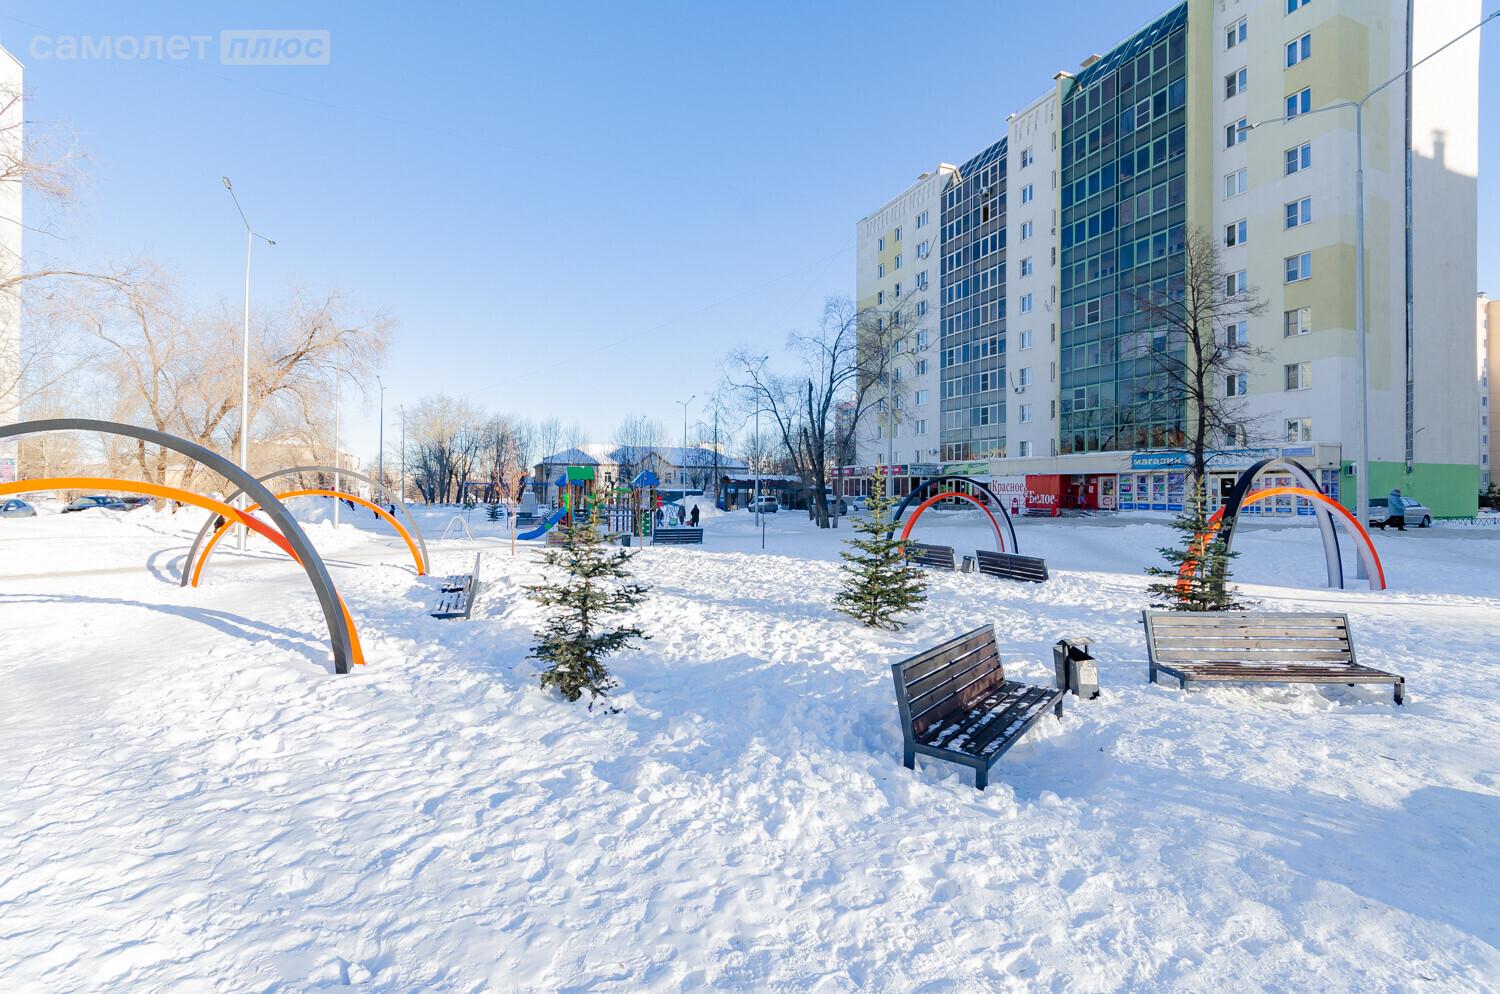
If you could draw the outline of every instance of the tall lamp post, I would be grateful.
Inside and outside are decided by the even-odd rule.
[[[764,522],[762,515],[760,500],[760,457],[759,418],[761,411],[760,399],[757,394],[756,409],[754,414],[753,449],[752,458],[756,463],[753,473],[753,504],[755,511],[755,521],[762,533],[762,549],[765,545]],[[747,367],[753,379],[758,381],[760,374],[769,358],[768,354],[762,357],[753,367]]]
[[[379,410],[377,470],[377,481],[381,487],[385,487],[384,466],[384,452],[383,435],[384,423],[383,410],[384,394],[386,389],[381,379],[377,373],[377,382],[379,389]]]
[[[400,482],[398,490],[398,499],[404,506],[405,500],[405,456],[406,432],[404,404],[400,406],[401,422],[401,442],[399,468]]]
[[[220,178],[225,188],[230,194],[246,230],[246,247],[243,316],[240,451],[240,467],[249,472],[248,443],[250,428],[250,412],[248,394],[248,375],[249,361],[251,265],[254,238],[260,238],[270,246],[275,246],[275,241],[254,231],[238,200],[229,178],[225,176]],[[238,546],[241,551],[245,548],[248,529],[241,525],[238,530]],[[238,506],[244,509],[248,498],[242,495],[239,499]]]
[[[1280,116],[1245,125],[1239,129],[1242,133],[1273,123],[1283,123],[1316,114],[1353,108],[1355,115],[1356,164],[1355,176],[1356,254],[1355,264],[1356,372],[1356,419],[1358,423],[1356,458],[1356,518],[1362,525],[1369,520],[1369,419],[1366,286],[1365,191],[1363,145],[1363,111],[1366,103],[1390,85],[1409,76],[1414,69],[1433,58],[1500,15],[1497,10],[1374,88],[1359,100],[1345,100],[1297,114],[1293,117]],[[1359,576],[1364,577],[1364,564],[1361,558],[1357,567]]]
[[[676,401],[683,409],[683,430],[682,453],[683,466],[680,472],[682,473],[684,488],[684,502],[686,496],[685,492],[686,486],[687,443],[687,413],[688,407],[696,395],[692,395],[686,401]]]

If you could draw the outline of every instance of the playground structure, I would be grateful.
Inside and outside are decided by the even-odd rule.
[[[565,520],[571,526],[582,514],[594,519],[609,537],[646,536],[652,534],[652,512],[660,500],[657,490],[660,480],[649,470],[640,472],[628,485],[599,488],[593,466],[568,466],[555,482],[559,495],[559,508],[529,531],[516,535],[519,540],[538,539]]]
[[[994,529],[998,552],[1019,552],[1019,545],[1011,519],[1003,504],[985,483],[965,476],[944,475],[931,478],[913,488],[898,507],[892,518],[887,534],[892,534],[910,505],[926,491],[954,482],[967,484],[982,492],[990,503],[1000,511],[1001,519],[997,519],[989,506],[972,495],[951,487],[921,501],[902,529],[901,539],[907,541],[917,521],[924,512],[941,501],[948,499],[960,499],[972,503],[983,511]],[[1005,541],[1005,533],[1009,534],[1010,543],[1008,548]],[[1004,520],[1005,532],[1001,531],[1000,520]]]
[[[1383,568],[1367,529],[1345,508],[1323,492],[1310,472],[1295,460],[1277,457],[1262,460],[1243,471],[1225,502],[1209,519],[1209,529],[1197,536],[1192,547],[1195,557],[1184,562],[1179,572],[1181,585],[1200,568],[1202,554],[1216,534],[1223,531],[1226,552],[1231,549],[1240,511],[1252,504],[1278,496],[1292,496],[1308,500],[1313,505],[1322,537],[1329,588],[1344,589],[1342,558],[1334,523],[1342,524],[1354,539],[1356,551],[1372,590],[1387,589]],[[1287,469],[1305,485],[1292,487],[1277,486],[1251,491],[1255,478],[1268,467]]]
[[[419,575],[426,575],[431,561],[421,530],[403,500],[394,499],[390,490],[370,477],[352,470],[321,465],[304,465],[275,470],[257,477],[255,481],[263,485],[279,478],[303,474],[337,475],[364,482],[395,507],[406,520],[408,528],[404,528],[387,512],[372,502],[348,493],[320,488],[305,488],[277,495],[277,500],[308,495],[317,495],[348,500],[366,507],[391,524],[404,540],[412,554]],[[227,521],[215,530],[212,518],[202,526],[189,549],[179,582],[181,586],[197,586],[202,571],[214,548],[232,523]],[[246,490],[241,486],[225,497],[228,504]],[[205,548],[204,543],[212,530],[213,535]],[[259,505],[252,505],[246,510],[253,510]]]
[[[226,503],[188,491],[151,483],[100,478],[58,478],[21,481],[0,485],[0,495],[41,491],[86,488],[119,490],[177,500],[239,523],[267,537],[305,570],[315,591],[327,626],[336,674],[347,674],[351,664],[363,664],[363,655],[353,621],[334,586],[323,561],[289,510],[259,481],[230,460],[198,444],[153,429],[103,420],[63,418],[38,420],[0,426],[0,439],[56,432],[92,432],[127,437],[176,451],[230,481],[265,511],[275,528]]]

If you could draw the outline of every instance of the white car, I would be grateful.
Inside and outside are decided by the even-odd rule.
[[[1403,496],[1399,499],[1404,502],[1404,516],[1407,525],[1426,528],[1430,526],[1433,520],[1431,510],[1417,500]],[[1388,505],[1389,497],[1370,498],[1370,507],[1369,526],[1385,530],[1390,511]]]
[[[779,504],[777,498],[772,495],[763,495],[758,498],[752,498],[747,506],[747,510],[751,513],[755,513],[757,509],[762,513],[775,513],[779,511]]]

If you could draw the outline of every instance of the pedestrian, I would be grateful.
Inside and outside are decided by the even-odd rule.
[[[684,527],[686,515],[684,504],[680,503],[677,506],[676,515],[678,527]]]
[[[689,518],[689,526],[695,528],[699,527],[700,521],[700,510],[697,504],[693,505]]]
[[[1399,531],[1405,532],[1405,507],[1401,492],[1398,488],[1391,491],[1388,498],[1388,515],[1381,528],[1395,527]]]
[[[664,510],[659,504],[655,510],[655,525],[657,529],[661,528],[664,522]]]

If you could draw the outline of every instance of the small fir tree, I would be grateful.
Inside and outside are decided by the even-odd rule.
[[[905,558],[903,541],[894,537],[890,517],[894,501],[886,495],[884,475],[878,470],[872,479],[868,506],[869,516],[851,520],[854,533],[846,542],[846,548],[841,554],[842,590],[835,597],[835,608],[870,627],[897,630],[905,625],[898,616],[917,610],[926,600],[926,580],[918,569],[908,566]]]
[[[577,702],[585,692],[590,694],[589,709],[617,685],[604,663],[605,658],[648,637],[635,625],[608,627],[606,620],[629,610],[643,602],[648,588],[631,582],[627,566],[632,554],[605,546],[593,518],[561,527],[562,545],[545,550],[539,560],[563,572],[563,583],[548,582],[531,590],[530,597],[551,612],[543,629],[535,633],[536,641],[530,655],[547,665],[539,677],[542,688],[555,688],[569,701]]]
[[[1147,567],[1146,574],[1164,579],[1149,586],[1155,606],[1180,611],[1218,611],[1239,610],[1247,606],[1237,600],[1238,590],[1229,585],[1230,561],[1239,554],[1228,549],[1224,528],[1214,528],[1205,542],[1204,537],[1210,530],[1206,491],[1200,483],[1191,492],[1183,512],[1171,525],[1183,535],[1182,545],[1158,550],[1169,565]]]
[[[494,499],[487,504],[487,519],[491,522],[499,521],[501,505],[497,494]]]

